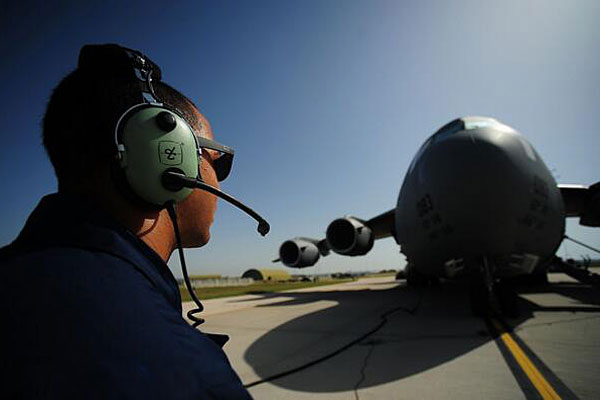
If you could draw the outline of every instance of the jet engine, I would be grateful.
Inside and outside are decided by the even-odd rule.
[[[295,238],[284,242],[280,247],[279,252],[280,260],[287,266],[293,268],[301,268],[313,266],[318,261],[320,256],[319,245],[319,241],[313,239],[303,238]]]
[[[330,249],[339,254],[350,256],[357,256],[366,254],[372,249],[375,237],[370,227],[365,224],[365,222],[354,217],[343,217],[335,220],[329,224],[326,233],[326,239]]]

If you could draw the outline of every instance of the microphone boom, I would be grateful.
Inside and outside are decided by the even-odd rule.
[[[184,187],[198,189],[206,191],[228,202],[246,213],[257,221],[258,223],[257,231],[264,237],[270,231],[270,227],[269,223],[250,207],[244,204],[237,199],[215,187],[209,185],[197,178],[191,178],[176,170],[171,169],[164,172],[162,178],[162,183],[166,189],[176,191]]]

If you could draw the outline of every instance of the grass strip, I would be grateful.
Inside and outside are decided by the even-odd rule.
[[[351,281],[354,279],[322,279],[316,282],[259,282],[244,286],[232,286],[216,287],[200,288],[196,289],[196,294],[201,300],[250,294],[258,294],[278,292],[289,290],[313,287],[342,283]],[[183,302],[192,300],[184,285],[179,287]]]

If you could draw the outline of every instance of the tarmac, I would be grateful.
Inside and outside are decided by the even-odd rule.
[[[562,273],[551,273],[549,285],[518,290],[519,317],[515,318],[477,318],[471,315],[466,284],[459,282],[444,282],[439,285],[416,289],[391,277],[367,278],[352,282],[273,294],[257,294],[204,301],[206,323],[200,327],[205,332],[229,334],[231,338],[224,349],[232,365],[255,399],[476,399],[600,398],[600,289],[581,283]],[[184,303],[184,311],[191,307],[191,303]]]

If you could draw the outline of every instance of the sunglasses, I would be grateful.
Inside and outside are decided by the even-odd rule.
[[[215,150],[221,154],[213,160],[213,165],[218,181],[224,181],[228,176],[232,167],[234,155],[234,150],[227,146],[221,144],[217,142],[195,134],[198,150],[198,156],[200,156],[201,149],[206,149]]]

